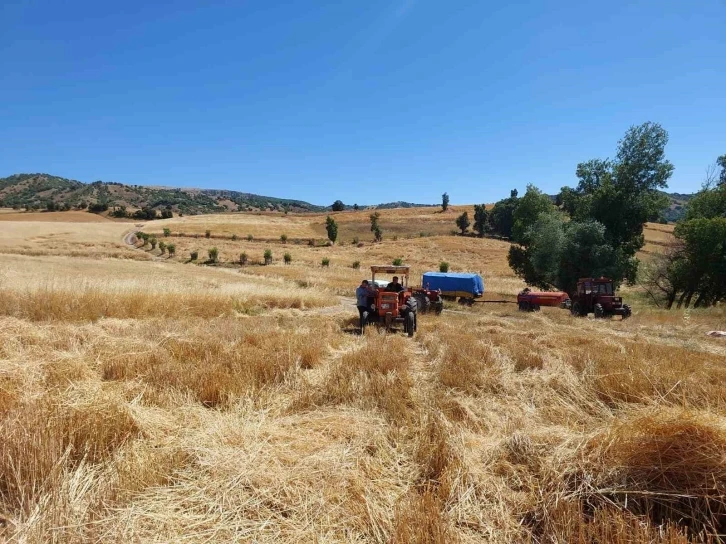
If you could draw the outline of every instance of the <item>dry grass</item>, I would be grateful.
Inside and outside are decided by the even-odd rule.
[[[557,308],[524,315],[510,305],[481,305],[421,318],[415,339],[369,330],[363,335],[352,334],[357,316],[350,300],[340,306],[336,294],[348,295],[366,272],[349,268],[354,259],[366,266],[403,256],[418,275],[446,259],[458,269],[482,270],[489,291],[497,298],[511,297],[522,285],[505,266],[506,242],[446,236],[418,237],[413,228],[446,229],[458,210],[445,216],[432,209],[384,212],[383,227],[417,237],[355,247],[349,244],[329,247],[173,237],[178,257],[158,259],[158,252],[120,248],[146,261],[112,258],[118,238],[110,232],[71,231],[59,223],[39,241],[36,223],[16,231],[0,264],[0,540],[23,542],[412,542],[655,543],[718,542],[724,533],[726,464],[726,344],[703,333],[726,327],[724,309],[669,313],[637,306],[630,321],[575,319]],[[273,238],[320,231],[322,216],[236,215],[174,219],[190,231],[220,225],[243,238],[253,225]],[[255,260],[269,244],[278,259],[284,250],[293,254],[293,265],[231,267],[228,262],[244,250]],[[213,245],[220,247],[222,267],[187,264],[189,250]],[[345,237],[367,230],[367,212],[336,215]],[[333,261],[330,270],[318,266],[324,255]]]

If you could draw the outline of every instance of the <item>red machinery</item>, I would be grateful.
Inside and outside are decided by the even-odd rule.
[[[519,310],[524,311],[539,311],[541,306],[559,307],[569,309],[571,304],[571,300],[567,293],[554,291],[550,292],[531,291],[529,288],[526,288],[518,294],[517,299]]]

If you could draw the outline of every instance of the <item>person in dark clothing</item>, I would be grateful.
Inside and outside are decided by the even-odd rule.
[[[369,297],[375,297],[376,293],[375,289],[370,286],[368,280],[364,279],[356,290],[357,307],[359,312],[359,320],[361,331],[362,331],[365,324],[364,312],[371,312],[372,309],[369,303]]]
[[[401,283],[398,282],[399,278],[396,276],[394,276],[391,281],[386,288],[386,291],[398,293],[404,290],[404,288]]]

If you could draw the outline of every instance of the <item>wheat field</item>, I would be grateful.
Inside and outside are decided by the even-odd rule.
[[[359,336],[352,292],[370,267],[399,257],[412,267],[414,280],[444,259],[455,270],[481,271],[490,298],[512,300],[523,285],[506,266],[507,242],[449,235],[457,210],[445,216],[433,209],[382,211],[383,243],[371,244],[367,211],[338,213],[340,244],[310,247],[305,238],[324,238],[324,215],[242,214],[186,217],[148,223],[3,221],[0,231],[0,542],[134,542],[651,543],[722,542],[726,529],[726,344],[704,333],[726,327],[725,308],[668,312],[645,306],[636,286],[623,292],[634,301],[634,315],[628,321],[577,319],[554,307],[530,315],[507,303],[449,307],[441,316],[423,315],[415,338],[369,330]],[[127,232],[140,229],[176,246],[175,257],[122,241]],[[667,240],[668,231],[654,226],[645,235],[657,245]],[[219,248],[220,263],[202,265],[211,246]],[[273,264],[259,265],[265,248],[273,251]],[[248,253],[248,264],[238,264],[241,252]]]

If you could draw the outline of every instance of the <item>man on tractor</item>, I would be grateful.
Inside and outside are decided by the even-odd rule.
[[[398,276],[393,276],[392,280],[388,285],[385,291],[398,293],[404,290],[403,284],[399,283],[399,279]]]

